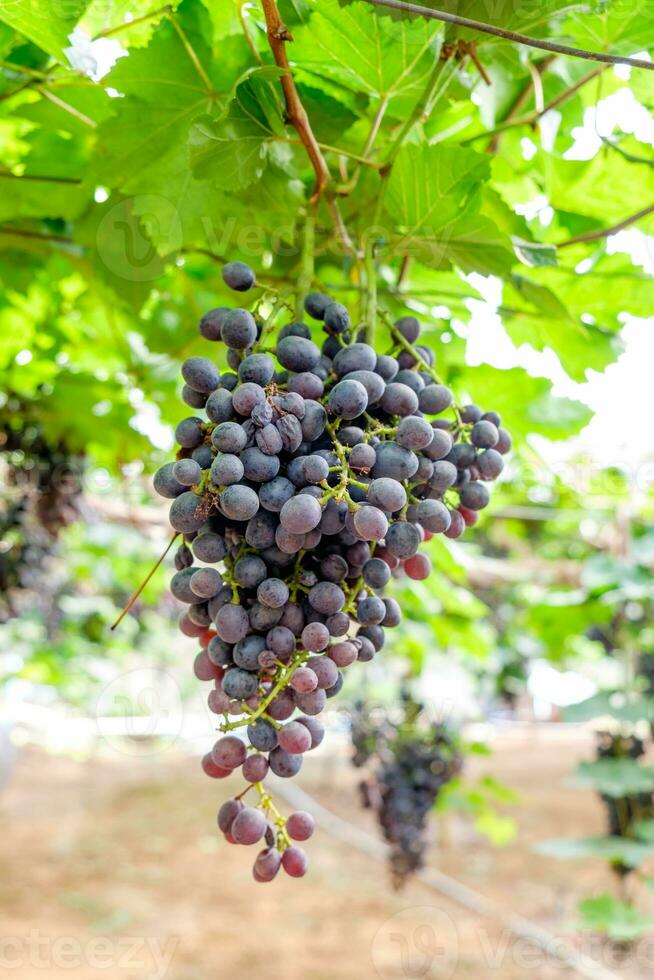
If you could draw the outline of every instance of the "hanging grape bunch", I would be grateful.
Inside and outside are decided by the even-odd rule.
[[[425,717],[424,706],[403,693],[399,700],[399,708],[390,713],[379,709],[371,712],[365,704],[358,703],[353,714],[351,735],[354,751],[352,762],[358,768],[368,766],[368,774],[359,784],[363,806],[373,810],[389,848],[389,863],[393,885],[397,889],[401,888],[412,875],[423,867],[428,844],[428,818],[443,787],[461,772],[463,761],[455,736],[443,724],[430,722]]]
[[[325,730],[316,716],[343,685],[343,672],[356,661],[369,662],[384,645],[385,628],[396,626],[402,617],[397,601],[382,595],[392,576],[403,574],[420,581],[430,574],[430,561],[418,548],[435,533],[457,539],[489,502],[488,482],[500,474],[511,442],[496,413],[454,406],[452,392],[437,379],[430,349],[416,345],[421,327],[413,315],[388,323],[390,350],[379,354],[354,331],[346,307],[315,291],[303,300],[307,316],[322,323],[326,338],[319,349],[304,322],[286,322],[274,337],[286,300],[279,293],[265,322],[244,308],[210,310],[199,323],[202,337],[226,346],[229,371],[221,374],[212,359],[192,356],[182,364],[184,402],[196,412],[177,425],[178,457],[155,474],[155,490],[172,501],[169,522],[185,539],[177,553],[171,592],[188,607],[179,624],[183,634],[198,638],[202,649],[195,661],[196,677],[213,684],[208,707],[221,718],[221,736],[203,762],[204,772],[218,779],[240,769],[257,802],[246,803],[242,794],[222,806],[217,821],[229,842],[244,844],[266,843],[254,861],[254,879],[269,882],[281,867],[291,876],[303,876],[308,862],[298,843],[312,835],[311,815],[297,812],[284,821],[262,784],[268,770],[283,778],[298,774],[305,753],[320,744]],[[242,293],[256,286],[250,267],[234,262],[223,267],[226,285]],[[248,744],[232,731],[247,730]]]

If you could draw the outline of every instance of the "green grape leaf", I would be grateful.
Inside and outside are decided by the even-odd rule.
[[[63,4],[57,0],[39,0],[38,4],[30,0],[9,0],[0,5],[0,20],[8,25],[59,61],[66,63],[64,51],[69,45],[69,37],[86,8],[88,0],[71,0]]]

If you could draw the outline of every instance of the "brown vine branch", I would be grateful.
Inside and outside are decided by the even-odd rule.
[[[563,55],[609,64],[623,64],[654,71],[654,62],[623,56],[606,54],[556,43],[535,38],[478,21],[401,0],[365,0],[370,4],[396,10],[434,20],[463,27],[514,42],[515,43]]]
[[[481,139],[491,137],[492,141],[489,145],[489,152],[494,152],[495,144],[506,130],[525,125],[533,126],[540,119],[552,110],[557,108],[572,97],[589,82],[598,77],[606,70],[606,66],[601,66],[594,69],[561,92],[543,107],[532,111],[521,116],[517,116],[511,111],[506,119],[493,129],[476,135],[463,141],[463,146]]]
[[[153,576],[164,560],[176,540],[179,536],[179,532],[174,532],[166,548],[151,569],[143,581],[131,596],[117,619],[110,628],[112,631],[116,629],[137,600]]]
[[[25,181],[29,181],[78,185],[82,183],[81,179],[62,176],[48,175],[22,174],[16,174],[10,171],[0,170],[0,179],[13,179]]]
[[[312,201],[317,201],[330,181],[330,172],[311,127],[308,116],[299,96],[293,77],[286,50],[286,43],[292,40],[292,36],[282,21],[275,0],[262,0],[262,6],[266,22],[268,40],[275,62],[284,72],[280,80],[284,95],[288,119],[295,129],[307,152],[316,175],[316,181],[312,197]]]
[[[607,228],[596,230],[579,235],[559,243],[555,246],[560,249],[581,243],[601,240],[617,233],[629,227],[648,215],[654,213],[654,204],[653,204],[631,215],[620,222]]]

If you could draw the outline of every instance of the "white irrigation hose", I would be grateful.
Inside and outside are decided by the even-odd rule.
[[[497,920],[517,938],[530,941],[544,951],[547,955],[560,961],[581,976],[590,980],[620,980],[619,976],[598,963],[590,957],[576,950],[565,941],[519,915],[506,912],[489,899],[458,881],[435,869],[425,868],[417,873],[417,878],[455,903],[478,915]],[[388,847],[384,842],[336,815],[324,807],[297,785],[271,775],[267,777],[275,787],[275,792],[284,798],[291,807],[310,811],[318,826],[336,838],[376,859],[382,860],[387,857]]]

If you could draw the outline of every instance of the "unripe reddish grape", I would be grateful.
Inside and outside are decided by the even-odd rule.
[[[299,841],[307,841],[312,835],[315,828],[315,823],[311,814],[305,811],[298,811],[291,814],[288,818],[286,824],[286,828],[289,835],[292,839]]]
[[[282,858],[282,865],[286,873],[292,877],[302,877],[306,873],[308,865],[308,860],[306,854],[301,848],[292,845],[284,851]]]

